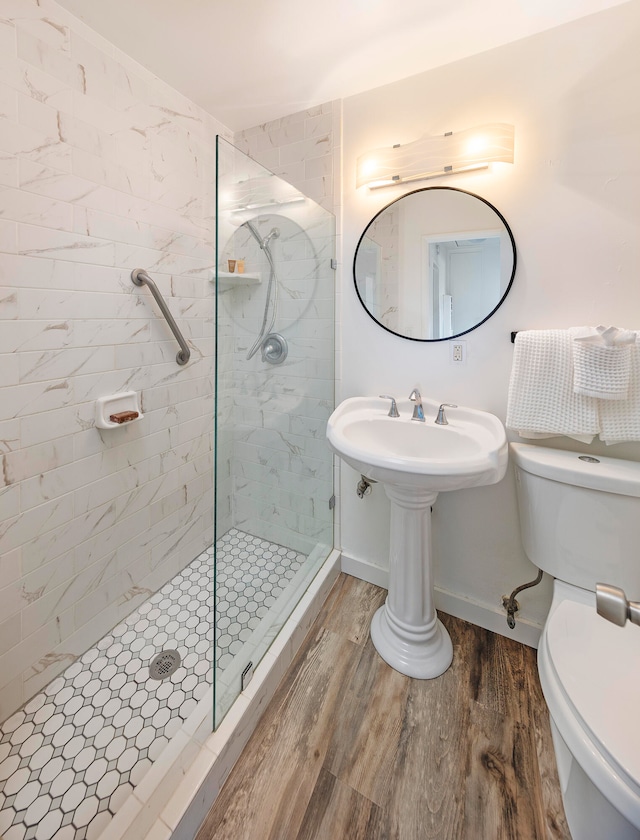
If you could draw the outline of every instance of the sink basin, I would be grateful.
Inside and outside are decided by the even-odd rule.
[[[407,400],[398,402],[399,418],[388,417],[389,402],[378,398],[354,397],[341,403],[328,420],[327,436],[330,447],[351,466],[366,477],[380,482],[441,492],[496,483],[502,479],[506,470],[508,451],[505,430],[499,419],[490,413],[463,407],[447,408],[448,426],[434,423],[439,404],[429,400],[423,400],[425,423],[411,420],[414,403]]]

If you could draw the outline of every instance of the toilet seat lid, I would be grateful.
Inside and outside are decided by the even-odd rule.
[[[547,629],[547,643],[551,662],[563,692],[594,745],[632,789],[640,794],[640,728],[637,723],[640,706],[640,627],[628,624],[620,628],[597,615],[595,607],[567,600],[560,603],[550,618]]]

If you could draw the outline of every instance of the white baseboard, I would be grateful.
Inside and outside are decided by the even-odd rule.
[[[359,560],[342,553],[341,556],[341,570],[345,573],[385,589],[388,589],[389,574],[387,569],[384,569],[366,561]]]
[[[516,627],[512,630],[508,627],[505,612],[495,607],[473,601],[464,596],[435,587],[434,593],[436,608],[448,614],[537,649],[542,627],[522,618],[516,618]],[[343,572],[388,590],[388,571],[366,561],[351,557],[343,553],[341,557],[341,568]]]

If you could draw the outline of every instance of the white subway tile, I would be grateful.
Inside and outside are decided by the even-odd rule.
[[[4,320],[15,319],[18,317],[18,293],[17,289],[5,288],[0,290],[0,321]]]
[[[110,135],[67,113],[59,112],[58,121],[58,129],[61,140],[74,148],[80,149],[94,155],[109,158],[115,161],[117,157],[115,140]]]
[[[0,116],[17,123],[17,116],[18,112],[17,103],[17,94],[15,90],[5,84],[0,83]],[[0,36],[3,30],[0,25]]]
[[[19,377],[20,384],[39,381],[53,380],[104,371],[112,370],[114,365],[114,352],[111,346],[87,348],[68,348],[61,350],[49,350],[41,352],[24,352],[20,354]]]
[[[23,498],[22,504],[24,510],[31,508],[62,495],[73,491],[105,476],[112,476],[117,470],[117,459],[99,454],[89,458],[56,466],[32,478],[24,478],[21,483]],[[75,503],[74,508],[75,517],[93,507],[81,503],[81,510]],[[64,438],[64,442],[68,447],[68,439]],[[106,503],[113,497],[107,497]]]
[[[0,719],[5,720],[23,704],[24,700],[22,676],[21,674],[0,690]]]
[[[0,577],[3,587],[8,586],[19,579],[22,575],[22,548],[16,548],[11,551],[3,551],[0,555]]]
[[[149,527],[149,520],[148,511],[142,510],[134,515],[118,516],[114,525],[99,535],[93,536],[76,545],[74,552],[75,561],[77,570],[86,568],[108,554],[117,551],[120,557],[120,552],[126,549],[128,562],[134,562],[136,557],[145,555],[148,550],[145,546],[146,537]],[[127,547],[133,543],[135,547],[135,551],[129,551]]]
[[[69,52],[70,46],[70,33],[68,27],[46,17],[41,18],[22,18],[16,19],[15,23],[16,29],[20,32],[24,32],[40,40],[41,44],[47,44],[50,48],[64,52]]]
[[[116,553],[112,553],[76,575],[73,565],[67,556],[44,566],[26,577],[24,583],[25,593],[31,594],[29,602],[22,611],[24,637],[35,632],[70,609],[75,610],[76,605],[108,581],[118,575]],[[116,595],[116,599],[124,594],[121,589]],[[96,608],[93,615],[101,611]]]
[[[109,105],[115,104],[115,95],[116,63],[110,54],[111,50],[104,52],[75,32],[71,36],[71,53],[73,60],[83,68],[84,85],[83,92],[89,97]]]
[[[73,458],[73,441],[71,437],[49,441],[37,446],[33,446],[26,449],[18,449],[5,455],[4,470],[7,479],[12,482],[20,482],[32,477],[72,462]]]
[[[9,454],[18,450],[21,446],[20,427],[19,420],[4,420],[0,421],[0,454]],[[2,467],[6,470],[6,463],[3,463]],[[8,326],[10,322],[7,322],[4,326]]]
[[[10,187],[17,186],[18,178],[18,159],[13,155],[4,152],[0,152],[0,185]]]
[[[18,249],[19,253],[29,256],[52,259],[60,259],[76,262],[85,262],[90,264],[109,265],[115,265],[115,253],[117,244],[109,241],[70,233],[63,231],[56,231],[29,225],[19,224],[18,229]]]
[[[70,174],[70,171],[64,171],[35,161],[20,159],[19,164],[19,187],[25,190],[82,206],[95,207],[109,211],[116,208],[117,193],[103,186]],[[71,169],[71,149],[66,144],[63,148],[68,155],[69,169]]]
[[[73,517],[72,497],[68,496],[51,501],[18,516],[0,523],[0,537],[3,547],[3,551],[10,551],[29,542],[34,534],[45,534],[57,528],[63,523],[68,523]],[[28,553],[23,550],[23,568],[27,568],[30,559]]]
[[[16,40],[15,27],[12,21],[6,18],[4,11],[0,15],[0,52],[4,55],[13,58],[16,56]]]
[[[55,410],[68,405],[73,402],[73,391],[71,383],[67,381],[57,381],[18,386],[0,390],[0,421]],[[44,436],[26,442],[22,437],[23,430],[21,425],[21,434],[22,445],[27,446],[50,439],[45,430]]]
[[[20,485],[4,484],[4,481],[0,481],[0,519],[8,519],[16,516],[20,513],[21,507],[21,489]]]
[[[46,227],[69,231],[73,230],[73,213],[71,205],[20,190],[16,189],[0,189],[0,213],[3,219],[16,221]]]
[[[63,142],[60,130],[60,116],[58,110],[32,97],[18,93],[17,122],[24,126],[28,126],[46,137],[54,138],[59,141]]]
[[[17,54],[19,58],[62,81],[75,90],[83,92],[85,88],[85,82],[83,70],[76,62],[72,61],[64,51],[59,50],[36,37],[22,28],[17,31]]]
[[[93,426],[94,422],[94,405],[70,405],[54,410],[45,408],[39,404],[37,414],[30,414],[22,418],[21,431],[23,445],[27,447],[80,431]],[[51,400],[54,404],[58,401],[66,400],[68,394],[67,383],[62,382],[56,389],[59,393]],[[37,386],[21,386],[10,390],[18,393],[18,399],[23,393],[23,388],[31,389],[29,393],[37,393]],[[51,385],[43,383],[46,394],[50,394]]]
[[[125,493],[145,484],[148,479],[148,463],[143,461],[140,465],[128,467],[91,483],[87,482],[75,491],[74,502],[74,510],[76,515],[86,512],[111,500],[117,500]]]
[[[0,332],[0,353],[15,353],[30,350],[58,349],[69,345],[73,338],[73,324],[67,321],[7,321]]]
[[[0,220],[0,252],[11,254],[15,254],[17,250],[17,226],[15,222],[3,220]]]
[[[93,510],[75,517],[63,526],[40,534],[24,545],[23,558],[23,568],[25,572],[32,571],[66,553],[73,552],[74,547],[91,538],[95,540],[103,531],[108,531],[115,522],[115,502],[113,501]],[[72,497],[72,493],[62,497],[63,501]],[[23,516],[27,517],[31,511],[27,511]],[[107,550],[102,555],[110,550],[107,546]],[[40,509],[34,508],[35,512]]]

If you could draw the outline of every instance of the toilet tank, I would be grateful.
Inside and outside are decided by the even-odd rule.
[[[596,582],[605,582],[621,587],[629,599],[637,600],[640,596],[640,463],[608,457],[585,456],[574,452],[512,442],[510,449],[515,468],[517,494],[523,546],[528,557],[536,566],[553,576],[574,585],[595,591]]]

